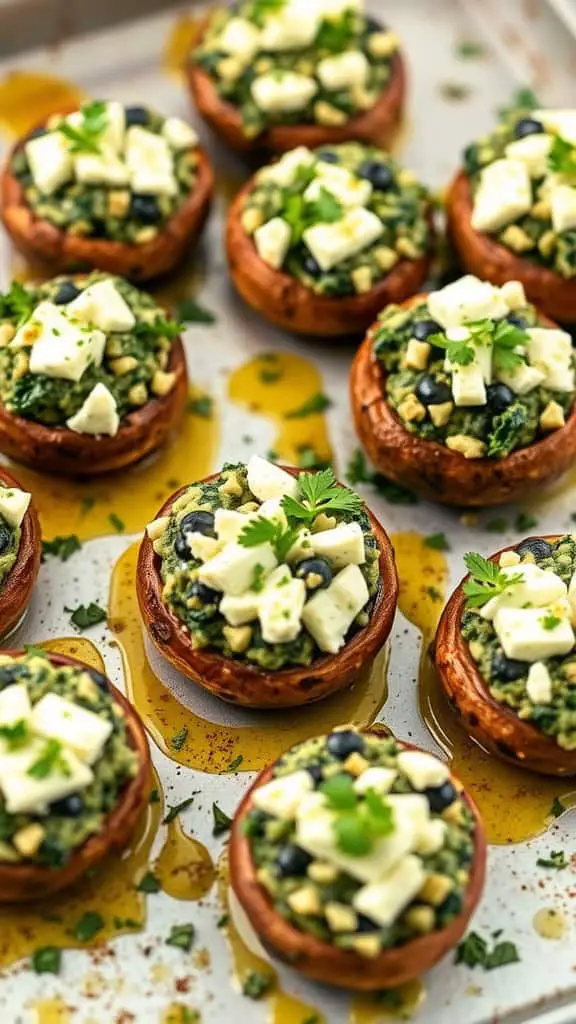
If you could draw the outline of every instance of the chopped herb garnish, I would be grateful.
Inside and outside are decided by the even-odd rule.
[[[155,874],[151,871],[147,871],[143,876],[136,887],[136,890],[147,894],[157,894],[161,889],[161,885],[159,880]]]
[[[38,974],[48,973],[57,974],[60,972],[62,956],[62,950],[52,946],[47,946],[36,949],[33,953],[30,961],[33,970]]]
[[[188,924],[176,925],[172,926],[169,936],[165,941],[165,944],[171,946],[182,949],[187,952],[191,951],[195,936],[195,928],[193,924],[189,923]]]
[[[96,503],[96,498],[89,496],[81,500],[81,510],[83,515],[91,511]]]
[[[105,101],[96,100],[88,104],[84,104],[80,109],[82,120],[76,127],[63,119],[56,129],[68,140],[70,152],[75,153],[86,152],[100,154],[100,138],[107,126],[108,119]]]
[[[538,522],[537,518],[529,513],[521,511],[517,514],[514,525],[517,532],[525,532],[537,526]]]
[[[150,793],[149,798],[149,804],[155,804],[160,802],[160,794],[158,788],[153,788]]]
[[[265,569],[261,564],[257,564],[254,568],[252,577],[251,588],[254,592],[258,593],[263,590],[265,579]]]
[[[125,530],[125,525],[123,521],[118,517],[115,512],[110,513],[108,518],[110,523],[119,534]]]
[[[248,973],[244,979],[242,987],[242,991],[245,996],[254,999],[260,999],[264,994],[270,990],[274,980],[272,975],[253,970]]]
[[[391,807],[374,790],[368,790],[361,802],[354,788],[351,776],[345,773],[341,773],[322,783],[320,789],[332,810],[336,812],[334,823],[334,832],[339,849],[352,856],[362,856],[369,853],[378,838],[390,834],[395,826]]]
[[[520,958],[515,944],[509,941],[497,942],[491,950],[489,950],[487,941],[477,933],[471,931],[457,948],[455,959],[455,963],[462,963],[471,968],[482,966],[486,971],[515,962],[519,962]]]
[[[80,942],[88,942],[103,929],[105,921],[99,913],[92,911],[88,911],[75,923],[72,935]]]
[[[216,802],[213,802],[212,806],[213,816],[213,828],[212,833],[215,837],[221,835],[229,831],[232,824],[232,819],[222,811]]]
[[[564,139],[559,136],[555,136],[551,146],[548,158],[548,164],[551,170],[564,176],[573,180],[576,175],[576,153],[573,144]]]
[[[204,395],[200,397],[190,399],[187,405],[187,411],[199,417],[209,419],[212,417],[213,409],[213,399],[208,395]]]
[[[305,199],[303,193],[305,187],[311,179],[313,172],[308,168],[302,168],[299,172],[299,177],[302,190],[287,195],[284,207],[283,218],[289,225],[292,233],[291,240],[293,245],[299,242],[307,228],[320,222],[325,223],[330,223],[340,220],[344,212],[342,204],[324,187],[320,186],[317,199],[310,201]]]
[[[186,743],[188,736],[188,727],[184,727],[171,738],[171,746],[177,750],[181,750]]]
[[[95,602],[91,602],[87,605],[80,604],[75,610],[66,606],[63,610],[70,614],[71,622],[80,630],[84,630],[105,621],[108,613]]]
[[[466,608],[470,609],[482,607],[492,598],[501,594],[510,587],[522,582],[523,577],[521,573],[505,574],[496,563],[490,561],[477,553],[469,552],[464,557],[465,564],[472,578],[463,584],[463,591],[467,598]]]
[[[304,418],[308,416],[320,413],[332,406],[332,400],[323,393],[319,392],[307,400],[299,407],[286,414],[286,419],[291,419]]]
[[[51,541],[42,540],[42,558],[44,559],[49,556],[57,557],[64,562],[68,560],[73,554],[81,549],[81,544],[77,536],[75,534],[66,536],[55,536]]]
[[[226,913],[220,916],[216,923],[218,928],[225,927],[229,922],[229,915]]]
[[[282,376],[282,371],[278,369],[276,370],[263,368],[259,372],[259,377],[262,383],[266,384],[270,384],[274,383],[279,380]]]
[[[435,334],[429,339],[432,344],[445,349],[449,362],[463,366],[470,365],[476,357],[478,348],[491,346],[493,366],[500,372],[512,372],[527,360],[523,350],[529,338],[526,332],[505,320],[499,321],[484,319],[464,324],[470,335],[462,340],[449,340],[444,333]]]
[[[253,547],[268,542],[273,548],[279,563],[284,562],[288,553],[299,536],[300,527],[290,527],[284,528],[280,522],[257,516],[244,526],[238,537],[238,543],[245,547]],[[257,575],[255,570],[251,588],[257,591],[262,589],[263,584],[262,577]]]
[[[24,644],[24,649],[28,655],[36,657],[42,657],[47,658],[48,652],[43,648],[38,646],[32,645],[28,645]]]
[[[141,337],[166,338],[171,341],[178,337],[182,331],[183,325],[176,320],[159,315],[157,315],[153,321],[145,321],[137,322],[132,329],[133,334],[137,337]]]
[[[468,39],[464,39],[457,43],[456,52],[457,56],[464,59],[470,59],[483,57],[486,53],[486,48],[482,43],[476,40]]]
[[[439,532],[440,533],[430,534],[424,538],[424,545],[432,549],[442,551],[449,551],[451,548],[445,533]]]
[[[168,824],[174,820],[181,812],[189,807],[193,802],[197,794],[195,793],[176,805],[169,806],[168,811],[162,822],[164,824]]]
[[[558,797],[555,797],[553,801],[551,806],[550,813],[554,818],[556,818],[563,814],[567,808]]]
[[[465,83],[445,82],[440,84],[439,90],[442,98],[451,101],[462,101],[469,97],[472,91],[471,87]]]
[[[566,868],[568,865],[568,861],[563,850],[558,851],[551,851],[548,858],[538,858],[536,862],[537,866],[556,869],[558,870]]]
[[[30,737],[30,731],[27,721],[23,719],[9,725],[0,726],[0,738],[6,743],[9,750],[15,750],[27,743]]]
[[[61,743],[57,739],[50,738],[45,741],[38,757],[27,770],[27,774],[33,778],[38,779],[44,779],[55,773],[68,777],[72,774],[70,767],[62,752],[63,748]]]
[[[561,624],[562,620],[560,617],[552,613],[546,613],[539,621],[543,628],[550,631],[554,629]]]
[[[298,466],[303,469],[316,470],[329,468],[331,463],[329,458],[322,458],[316,450],[311,445],[306,445],[298,448]]]
[[[226,771],[230,772],[234,772],[239,768],[243,761],[243,755],[240,754],[229,763],[226,768]]]
[[[496,533],[505,533],[509,526],[508,521],[505,517],[499,517],[493,517],[484,524],[484,528],[487,532]]]
[[[426,588],[426,592],[428,596],[433,602],[437,602],[442,601],[443,595],[438,589],[432,586]]]
[[[8,292],[0,297],[0,318],[9,318],[16,321],[15,327],[19,327],[29,319],[36,307],[36,301],[31,291],[26,288],[18,281],[13,281]]]
[[[328,468],[313,474],[300,473],[298,479],[301,496],[299,500],[287,495],[282,499],[282,506],[287,516],[299,520],[309,521],[313,519],[321,512],[348,512],[352,514],[360,512],[363,504],[361,498],[354,492],[338,485],[332,469]]]
[[[187,324],[197,323],[204,324],[213,324],[217,321],[215,314],[200,305],[194,299],[184,299],[178,306],[176,310],[177,319]]]

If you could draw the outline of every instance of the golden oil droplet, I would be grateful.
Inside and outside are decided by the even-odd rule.
[[[477,803],[490,843],[521,842],[544,831],[550,822],[551,809],[555,798],[560,798],[564,806],[569,806],[576,799],[576,793],[565,792],[566,782],[541,776],[502,762],[483,751],[461,728],[443,693],[428,653],[443,606],[448,570],[446,559],[442,552],[427,547],[422,536],[414,532],[397,533],[392,537],[400,581],[399,607],[402,612],[423,634],[419,670],[419,697],[421,714],[432,735],[451,762],[451,767]],[[507,807],[507,814],[502,814],[502,807]]]
[[[206,894],[212,886],[215,876],[215,869],[209,852],[201,843],[192,836],[185,833],[179,818],[175,818],[167,825],[167,835],[160,853],[154,865],[154,873],[161,882],[162,890],[174,898],[181,900],[197,900]]]
[[[188,14],[184,14],[176,19],[170,29],[164,48],[162,59],[162,67],[168,73],[180,76],[186,63],[191,50],[195,44],[199,30],[206,16],[194,17]]]
[[[550,940],[559,940],[564,937],[568,929],[568,922],[564,912],[560,909],[549,907],[538,910],[533,918],[533,924],[534,928],[540,937]]]
[[[77,106],[85,99],[85,95],[75,84],[46,73],[22,71],[13,71],[0,81],[0,129],[18,137],[23,135],[55,113],[69,110]]]
[[[34,1024],[68,1024],[71,1019],[69,1009],[60,998],[56,997],[52,999],[44,999],[36,1001],[32,1004],[32,1008],[35,1014],[35,1020]]]
[[[353,1000],[352,1007],[349,1019],[349,1024],[379,1024],[384,1021],[397,1020],[410,1020],[425,1001],[426,991],[420,979],[415,979],[399,987],[374,994],[359,994]]]
[[[196,1021],[200,1022],[201,1018],[199,1012],[197,1017],[193,1016],[195,1012],[190,1006],[182,1003],[173,1002],[165,1009],[160,1020],[160,1024],[191,1024]]]

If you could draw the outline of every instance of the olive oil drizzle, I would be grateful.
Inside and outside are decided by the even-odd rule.
[[[429,650],[444,603],[448,573],[446,558],[442,552],[427,547],[422,536],[413,532],[402,532],[392,536],[400,580],[399,608],[408,620],[418,628],[422,635],[419,671],[419,691],[420,713],[431,734],[451,762],[451,766],[477,804],[490,842],[496,844],[521,842],[545,831],[552,819],[552,805],[558,798],[565,808],[576,802],[576,792],[569,792],[569,783],[535,774],[504,763],[488,754],[465,734],[445,698],[429,656]]]
[[[379,1024],[384,1021],[395,1020],[409,1020],[422,1005],[426,997],[426,991],[420,979],[415,979],[397,988],[383,991],[375,994],[360,994],[354,997],[348,1024]]]
[[[0,129],[3,133],[18,137],[26,133],[55,113],[71,109],[79,105],[85,97],[83,91],[72,83],[47,73],[30,71],[13,71],[0,81]]]
[[[162,60],[162,67],[169,74],[180,77],[182,74],[190,52],[195,44],[198,34],[205,17],[194,17],[188,14],[183,14],[176,19],[171,27],[163,49]]]
[[[153,872],[160,881],[162,890],[173,898],[184,901],[194,901],[207,894],[211,888],[215,878],[215,869],[210,854],[202,844],[192,836],[186,833],[180,820],[177,816],[167,826],[167,834],[162,848],[153,868]]]

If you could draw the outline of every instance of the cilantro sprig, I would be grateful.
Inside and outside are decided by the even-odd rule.
[[[551,146],[548,158],[548,164],[551,170],[572,179],[576,178],[576,149],[571,143],[559,136],[555,136]]]
[[[37,303],[31,291],[30,291],[18,281],[13,281],[8,291],[0,297],[0,318],[8,318],[16,321],[15,327],[19,327],[28,320],[36,307]]]
[[[289,527],[285,528],[280,522],[266,519],[262,516],[258,516],[246,525],[242,530],[237,540],[243,547],[253,547],[266,542],[270,543],[279,562],[282,563],[298,537],[299,528]],[[262,573],[254,575],[254,588],[257,592],[262,589]]]
[[[27,743],[30,737],[30,730],[27,721],[22,719],[10,725],[4,725],[0,727],[0,737],[6,744],[9,750],[16,750]]]
[[[522,573],[505,574],[496,563],[490,561],[477,553],[469,552],[464,556],[465,564],[471,576],[463,585],[463,591],[467,599],[466,604],[466,609],[473,609],[482,607],[491,599],[501,594],[510,587],[522,582],[523,578]]]
[[[337,482],[332,469],[327,468],[316,473],[310,474],[300,473],[298,479],[301,498],[297,499],[287,495],[282,500],[282,506],[287,516],[296,520],[309,521],[315,518],[320,512],[347,512],[354,515],[362,510],[362,500],[356,493],[345,487],[340,486]]]
[[[343,852],[351,856],[363,856],[369,854],[377,840],[390,834],[394,829],[394,817],[392,807],[375,791],[369,788],[361,799],[354,789],[352,777],[344,772],[324,782],[319,788],[327,800],[328,805],[335,813],[333,828],[337,846]]]
[[[469,336],[461,340],[451,340],[441,333],[433,335],[429,340],[435,346],[445,349],[447,356],[451,363],[463,366],[469,365],[474,361],[479,346],[492,344],[492,359],[495,369],[502,372],[512,372],[520,365],[526,362],[526,354],[521,350],[528,341],[528,336],[524,330],[506,321],[493,321],[489,319],[468,322],[463,325],[469,332]]]
[[[332,223],[341,219],[344,211],[342,205],[336,197],[323,186],[319,186],[317,199],[311,200],[306,200],[301,192],[288,194],[285,200],[283,212],[283,218],[289,225],[292,231],[291,244],[293,245],[300,241],[307,228],[319,223]]]
[[[69,764],[63,754],[62,744],[58,740],[50,738],[45,741],[44,745],[37,758],[28,769],[27,774],[33,778],[40,780],[57,773],[69,778],[71,772]]]
[[[57,130],[68,140],[69,148],[72,153],[86,153],[99,154],[101,137],[108,124],[106,105],[104,101],[95,100],[81,107],[82,121],[76,126],[64,120],[58,125]]]

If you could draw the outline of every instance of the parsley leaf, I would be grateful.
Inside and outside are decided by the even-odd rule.
[[[54,946],[38,947],[33,953],[31,959],[31,965],[36,974],[49,973],[58,974],[61,967],[62,951]]]
[[[483,57],[486,53],[484,44],[476,40],[468,39],[463,39],[457,44],[456,51],[456,55],[463,59],[470,59]]]
[[[266,19],[271,15],[276,14],[285,6],[286,0],[252,0],[250,15],[250,19],[257,25],[261,27]]]
[[[65,777],[69,777],[71,773],[70,767],[62,753],[62,744],[56,739],[51,738],[46,740],[38,757],[27,770],[27,775],[33,778],[41,780],[57,772]]]
[[[57,557],[64,562],[68,560],[73,554],[81,549],[81,544],[76,534],[64,536],[55,536],[51,541],[42,540],[42,555],[43,559],[49,556]]]
[[[490,435],[487,453],[490,458],[504,458],[509,454],[524,429],[528,419],[528,414],[525,406],[519,402],[511,404],[502,414],[496,416],[493,421],[492,431]]]
[[[187,411],[199,417],[209,419],[212,417],[213,407],[213,399],[208,395],[204,395],[199,397],[191,397],[188,402],[187,407]]]
[[[96,154],[100,154],[100,138],[107,126],[108,119],[105,101],[97,100],[81,106],[80,111],[82,118],[79,124],[75,126],[64,120],[57,126],[57,130],[68,140],[70,152],[75,153],[87,152]]]
[[[132,333],[137,337],[156,338],[166,338],[169,340],[173,340],[180,335],[183,325],[176,320],[159,315],[152,321],[141,321],[136,323],[132,329]]]
[[[499,117],[505,117],[511,113],[524,110],[528,111],[532,111],[542,106],[533,90],[529,87],[524,86],[517,89],[512,96],[509,104],[498,109],[497,113]]]
[[[305,200],[302,192],[288,194],[285,199],[283,217],[291,228],[291,244],[293,245],[300,241],[307,228],[318,223],[332,223],[340,219],[343,214],[343,205],[324,187],[320,185],[317,198],[313,200]]]
[[[548,156],[548,164],[551,170],[572,179],[576,176],[576,149],[571,143],[559,136],[555,136]]]
[[[560,617],[552,613],[548,613],[541,617],[539,621],[543,628],[550,631],[555,629],[562,621]]]
[[[253,999],[260,999],[271,987],[273,983],[273,979],[272,975],[253,970],[246,975],[243,981],[242,988],[242,993],[246,996]]]
[[[354,492],[345,487],[339,486],[330,467],[313,474],[300,473],[298,479],[302,500],[295,499],[290,496],[285,496],[282,500],[282,506],[287,516],[307,521],[313,519],[319,512],[339,511],[354,514],[360,512],[363,504],[361,498]]]
[[[331,399],[323,393],[319,392],[307,400],[298,408],[286,414],[286,419],[291,419],[304,418],[311,415],[320,413],[329,408],[333,404]]]
[[[515,520],[514,527],[519,532],[526,532],[538,525],[538,519],[528,512],[520,511],[517,515]]]
[[[5,317],[16,321],[16,327],[20,326],[29,319],[37,305],[36,301],[30,291],[17,281],[13,281],[8,292],[0,297],[0,317]]]
[[[536,862],[537,866],[546,868],[563,869],[567,867],[568,863],[564,851],[560,850],[561,851],[551,851],[549,858],[538,858]]]
[[[9,725],[0,726],[0,738],[6,742],[9,750],[15,750],[27,743],[30,737],[30,732],[27,720],[23,719]]]
[[[125,526],[124,522],[120,519],[116,513],[111,512],[108,517],[110,523],[119,534],[125,530]]]
[[[65,606],[64,611],[70,614],[71,622],[80,630],[84,630],[105,621],[107,617],[107,611],[94,602],[90,602],[87,606],[82,604],[75,609]]]
[[[197,794],[195,792],[193,795],[176,805],[169,806],[168,811],[161,824],[168,824],[174,820],[178,816],[180,812],[188,808],[193,802]]]
[[[266,542],[270,543],[273,548],[279,563],[284,562],[288,553],[299,536],[300,527],[289,527],[285,529],[278,521],[266,519],[262,516],[258,516],[245,525],[238,537],[238,544],[247,547],[253,547]],[[256,591],[261,583],[261,575],[254,578],[255,587]]]
[[[73,934],[76,939],[81,942],[88,942],[103,929],[105,921],[99,913],[92,911],[87,911],[75,924],[73,930]]]
[[[178,320],[186,324],[196,323],[205,324],[213,324],[217,321],[215,314],[201,306],[192,299],[187,298],[182,301],[176,309],[176,313]]]
[[[339,18],[327,18],[322,21],[315,43],[315,48],[325,49],[333,53],[341,53],[346,50],[355,33],[355,15],[353,9],[346,9]]]
[[[161,885],[159,880],[155,874],[151,871],[147,871],[142,877],[136,887],[137,891],[149,894],[157,894],[161,889]]]
[[[425,546],[434,550],[445,551],[451,550],[450,545],[445,533],[441,532],[429,535],[424,538],[424,544]]]
[[[229,831],[232,824],[232,819],[224,812],[221,809],[215,801],[212,805],[213,817],[213,827],[212,832],[213,836],[219,836]]]
[[[230,762],[226,767],[226,771],[231,772],[237,771],[243,761],[243,755],[240,754]]]
[[[188,727],[184,727],[171,738],[171,744],[172,748],[177,750],[181,750],[186,743],[188,736]]]
[[[461,340],[449,340],[444,333],[435,333],[427,339],[435,347],[442,348],[446,351],[446,355],[452,364],[456,364],[462,366],[470,365],[475,359],[475,349],[470,335]]]
[[[464,557],[465,564],[472,578],[463,584],[463,591],[467,598],[466,605],[467,610],[481,607],[494,597],[504,592],[509,587],[522,582],[522,573],[504,574],[497,564],[476,553],[468,552]]]
[[[471,968],[481,966],[487,971],[511,963],[518,962],[520,958],[515,944],[509,941],[496,942],[492,950],[489,950],[487,941],[477,933],[471,931],[457,948],[455,959],[456,964],[462,963]]]
[[[340,773],[326,780],[320,785],[319,790],[327,799],[329,806],[333,809],[341,810],[354,808],[358,801],[357,793],[354,789],[352,777],[347,773]]]
[[[171,946],[182,949],[187,952],[191,951],[195,936],[195,928],[193,924],[189,923],[188,924],[176,925],[172,926],[169,936],[165,941],[165,944]]]
[[[556,818],[563,814],[567,808],[558,797],[555,797],[552,803],[550,811],[550,815]]]

